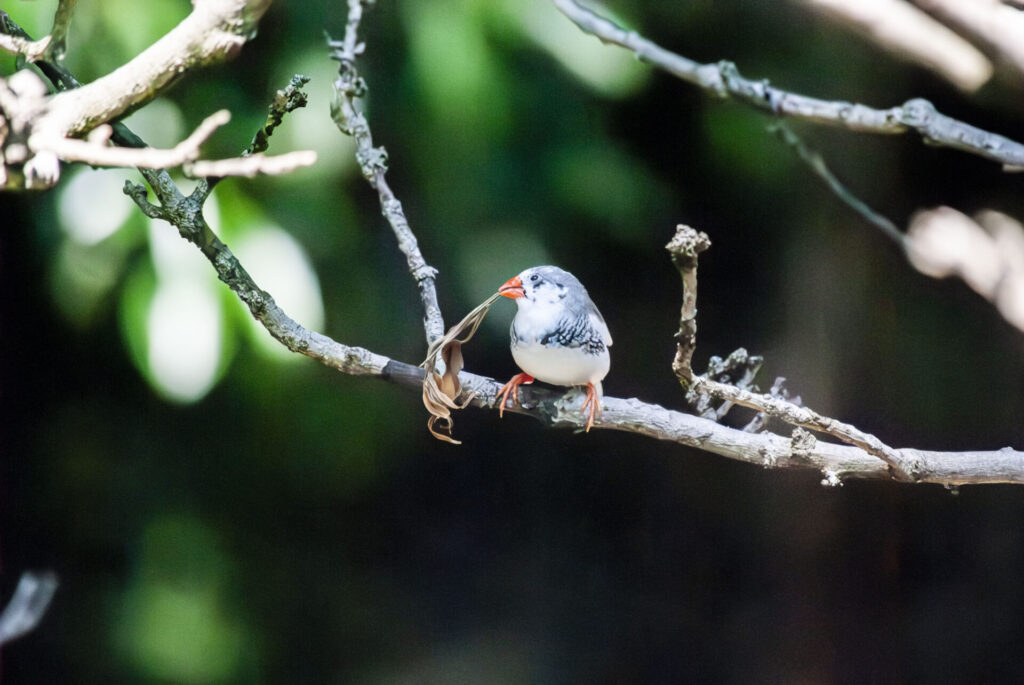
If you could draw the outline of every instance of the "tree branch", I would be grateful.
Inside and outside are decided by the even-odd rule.
[[[943,24],[969,40],[983,52],[1001,64],[1012,68],[1019,80],[1024,74],[1024,15],[1019,8],[1011,7],[996,0],[910,0],[916,5]]]
[[[915,455],[891,448],[876,437],[864,432],[849,424],[821,415],[806,407],[796,405],[779,398],[755,393],[727,384],[717,382],[697,376],[694,380],[694,390],[712,395],[718,399],[755,409],[771,417],[778,418],[792,425],[829,434],[878,458],[887,464],[894,478],[906,482],[918,482],[919,459]]]
[[[702,64],[668,51],[634,32],[626,30],[572,0],[552,0],[557,7],[582,30],[595,36],[603,42],[620,46],[634,52],[640,60],[659,68],[718,97],[731,98],[755,108],[777,115],[791,117],[861,132],[897,134],[915,129],[928,144],[953,148],[1003,164],[1006,170],[1016,170],[1024,165],[1024,145],[1003,136],[983,130],[939,113],[928,100],[912,99],[900,106],[882,110],[848,102],[820,100],[772,87],[765,81],[752,81],[742,77],[734,63],[725,61],[714,64]]]
[[[55,60],[62,60],[66,51],[67,35],[70,25],[73,11],[78,0],[58,0],[58,5],[55,15],[49,43],[46,52],[46,57]]]
[[[905,252],[907,248],[907,238],[892,221],[872,209],[843,184],[831,171],[820,153],[810,148],[787,126],[782,122],[776,122],[772,127],[786,144],[791,147],[808,166],[829,188],[840,200],[852,209],[866,221],[880,230],[883,235],[894,242]]]
[[[691,383],[694,375],[691,366],[692,356],[695,350],[697,329],[696,318],[697,267],[699,254],[711,247],[710,239],[705,233],[696,231],[687,226],[679,225],[673,238],[666,246],[672,261],[681,275],[683,290],[683,299],[680,318],[680,327],[675,336],[677,343],[677,352],[672,364],[672,369],[685,388]]]
[[[21,637],[35,628],[45,615],[58,585],[57,577],[51,572],[38,573],[24,572],[21,577],[13,595],[7,605],[0,614],[0,645]]]
[[[340,41],[329,41],[331,58],[340,62],[338,79],[333,84],[332,118],[341,132],[354,138],[357,145],[356,157],[364,177],[377,192],[383,214],[388,221],[397,239],[400,251],[405,255],[408,269],[417,284],[424,310],[423,323],[428,346],[444,334],[443,319],[437,298],[435,282],[437,270],[427,264],[420,251],[417,240],[410,227],[400,201],[395,196],[385,178],[388,159],[384,147],[374,147],[371,133],[367,119],[357,106],[357,100],[363,98],[367,91],[365,80],[358,75],[355,60],[365,49],[365,44],[358,41],[358,30],[364,6],[370,4],[367,0],[348,0],[348,16],[344,38]]]
[[[712,421],[633,399],[604,397],[602,415],[595,426],[671,441],[767,468],[811,468],[821,471],[827,484],[836,485],[848,478],[892,478],[888,465],[865,450],[883,451],[893,463],[914,466],[908,473],[912,482],[929,482],[952,486],[971,483],[1024,483],[1024,453],[1007,448],[989,452],[947,453],[888,448],[874,438],[843,424],[809,413],[806,422],[817,430],[832,429],[861,441],[863,448],[834,445],[798,435],[791,439],[767,433],[752,433],[723,426]],[[345,373],[378,377],[422,393],[425,370],[360,348],[347,346],[307,329],[288,317],[265,291],[260,289],[225,245],[214,236],[201,216],[201,204],[182,197],[164,171],[147,171],[173,188],[153,186],[164,207],[158,209],[146,201],[144,187],[126,184],[126,190],[147,215],[168,220],[209,259],[223,282],[227,283],[268,331],[290,350],[303,354]],[[575,389],[563,394],[540,388],[521,388],[520,406],[509,410],[530,415],[551,426],[583,429],[582,393]],[[464,371],[458,375],[462,388],[461,399],[476,407],[495,409],[501,382]],[[742,404],[746,397],[739,393],[730,400]],[[774,411],[770,402],[763,410]]]
[[[926,452],[907,448],[892,450],[868,435],[810,413],[802,416],[817,430],[823,422],[862,446],[845,446],[817,441],[799,429],[789,438],[767,433],[752,433],[729,428],[709,420],[633,399],[604,397],[602,417],[594,425],[670,441],[764,467],[814,469],[822,472],[826,484],[837,485],[847,478],[890,479],[892,464],[913,465],[906,471],[912,482],[931,482],[951,486],[970,483],[1024,483],[1024,453],[1007,448],[996,451],[956,453]],[[347,374],[378,377],[422,393],[424,370],[359,347],[347,346],[297,324],[257,285],[225,244],[218,239],[203,217],[202,206],[209,193],[197,192],[185,197],[165,170],[141,169],[160,205],[149,203],[145,186],[126,183],[125,191],[147,216],[168,221],[206,256],[222,281],[246,304],[252,314],[283,346]],[[583,429],[584,423],[580,409],[584,396],[577,390],[560,393],[541,388],[522,388],[519,406],[511,410],[537,417],[548,425]],[[463,398],[472,397],[469,404],[494,409],[502,384],[490,378],[464,372],[459,374]],[[352,58],[361,51],[351,30],[343,44],[342,77],[352,66]],[[374,179],[382,179],[381,150],[372,147],[366,128],[364,154],[368,154]],[[365,127],[365,120],[350,101],[362,81],[353,75],[348,100],[353,118],[342,118],[357,127]],[[120,144],[136,146],[145,144],[122,125],[115,125],[112,138]],[[350,26],[358,26],[360,3],[350,0]],[[740,404],[747,396],[733,393],[729,400]],[[891,464],[866,451],[883,452]]]
[[[29,137],[29,147],[37,151],[49,150],[65,161],[83,162],[96,166],[159,168],[172,168],[194,160],[199,156],[199,146],[208,139],[216,129],[226,124],[230,119],[230,111],[221,110],[204,119],[192,134],[171,149],[108,147],[108,143],[113,131],[109,125],[103,124],[92,130],[87,140],[61,137],[49,139],[39,132]]]
[[[851,425],[820,415],[808,408],[791,403],[776,395],[763,395],[747,390],[761,362],[761,358],[755,358],[750,377],[744,379],[744,387],[716,381],[708,377],[693,374],[690,363],[696,342],[697,255],[711,246],[708,237],[686,225],[679,225],[673,238],[666,247],[683,280],[683,303],[681,311],[680,330],[676,337],[677,351],[672,367],[687,395],[706,394],[726,403],[719,419],[735,404],[755,409],[769,416],[778,418],[792,425],[826,433],[857,447],[885,462],[897,480],[908,482],[916,482],[917,459],[903,455],[884,444],[874,436],[863,432]],[[813,446],[808,436],[800,435],[800,451],[805,452]],[[748,358],[744,349],[743,358]]]
[[[56,79],[63,89],[53,95],[47,95],[30,83],[31,72],[22,69],[0,86],[0,113],[8,125],[0,133],[4,163],[0,183],[5,188],[50,188],[59,180],[59,149],[73,160],[122,154],[85,149],[80,141],[64,142],[125,114],[149,101],[190,70],[236,54],[244,43],[254,35],[257,23],[271,0],[193,0],[193,10],[182,22],[135,58],[107,75],[79,88],[71,88],[68,80]],[[2,47],[23,50],[34,49],[47,41],[30,42],[29,37],[4,14],[0,26],[4,38]],[[62,42],[74,1],[62,0],[55,19],[55,37]],[[60,71],[47,62],[44,71],[50,79]]]
[[[173,29],[136,57],[109,74],[79,88],[53,95],[38,129],[42,131],[66,136],[85,132],[100,124],[120,116],[148,102],[194,68],[208,65],[237,55],[244,43],[254,35],[257,23],[270,4],[270,0],[193,0],[193,11]]]
[[[800,0],[803,4],[828,17],[851,27],[891,54],[929,69],[946,79],[962,90],[972,92],[978,89],[992,77],[993,64],[972,44],[952,30],[905,0],[859,0],[853,3],[842,0]]]

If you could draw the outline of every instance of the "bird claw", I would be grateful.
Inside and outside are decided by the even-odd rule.
[[[512,407],[519,405],[518,394],[519,386],[523,384],[531,384],[535,379],[531,376],[524,373],[519,373],[512,377],[501,389],[495,398],[499,401],[499,418],[503,418],[503,412],[510,395],[512,400]]]
[[[594,423],[595,416],[599,418],[601,413],[600,399],[593,383],[588,383],[586,387],[586,397],[581,410],[587,417],[585,428],[585,432],[589,432]]]
[[[518,391],[520,385],[533,383],[535,379],[529,375],[522,372],[512,377],[500,390],[496,396],[499,409],[499,418],[503,418],[503,412],[511,398],[512,407],[519,405]],[[587,383],[585,390],[585,400],[580,410],[586,418],[585,432],[589,432],[593,426],[596,418],[600,417],[602,412],[599,395],[593,383]]]

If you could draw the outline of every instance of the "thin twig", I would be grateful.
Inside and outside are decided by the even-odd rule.
[[[640,60],[659,68],[718,97],[730,97],[762,111],[857,131],[884,134],[899,134],[911,129],[916,130],[928,144],[948,147],[971,153],[1002,164],[1009,170],[1024,166],[1024,145],[1003,136],[986,131],[939,113],[931,103],[923,99],[912,99],[900,106],[882,110],[842,101],[828,101],[809,97],[772,87],[765,81],[752,81],[742,77],[734,63],[725,61],[714,64],[702,64],[668,51],[634,32],[626,30],[572,0],[552,0],[557,7],[582,30],[595,36],[603,42],[618,45],[635,53]]]
[[[46,50],[47,59],[61,61],[65,55],[67,43],[67,36],[71,21],[74,8],[78,0],[59,0],[50,36],[50,42]]]
[[[354,138],[357,145],[356,157],[364,177],[377,192],[383,215],[388,221],[397,239],[399,249],[405,255],[408,269],[417,284],[424,309],[424,329],[428,346],[444,335],[444,324],[437,298],[435,282],[437,270],[427,264],[419,248],[417,240],[410,227],[401,204],[386,181],[387,153],[383,147],[374,147],[368,122],[357,106],[357,101],[365,96],[367,89],[365,81],[358,73],[355,62],[357,57],[365,51],[365,44],[359,41],[358,32],[364,5],[370,3],[365,0],[348,0],[348,17],[344,38],[340,41],[329,41],[332,58],[340,62],[338,79],[333,84],[332,118],[341,132]]]
[[[906,482],[916,482],[921,467],[918,460],[890,447],[874,436],[864,432],[849,424],[819,414],[804,406],[799,406],[776,397],[754,393],[726,384],[698,377],[694,381],[695,391],[709,393],[716,398],[758,410],[796,426],[828,434],[879,458],[888,465],[895,479]]]
[[[316,162],[316,154],[305,153],[304,156],[267,162],[242,162],[236,159],[229,164],[220,164],[216,166],[207,166],[201,163],[185,169],[186,174],[192,176],[204,176],[195,190],[203,196],[208,195],[224,177],[231,176],[251,176],[259,173],[274,174],[287,173],[301,166],[308,166]],[[249,145],[241,154],[242,159],[265,152],[269,148],[270,138],[275,130],[283,121],[285,115],[308,104],[308,97],[303,89],[311,78],[300,74],[294,74],[286,88],[277,91],[268,109],[268,114],[264,124],[255,134]]]
[[[317,161],[317,153],[312,150],[299,150],[279,155],[269,156],[259,153],[234,158],[219,160],[202,160],[186,164],[182,167],[186,175],[193,177],[211,177],[219,179],[226,177],[252,177],[258,175],[280,175],[289,173],[299,168],[311,166]]]
[[[49,150],[65,161],[84,162],[94,166],[129,167],[138,167],[155,169],[176,167],[198,158],[200,145],[208,139],[216,129],[228,123],[231,114],[226,110],[221,110],[205,118],[192,134],[171,149],[110,147],[106,144],[113,130],[107,125],[95,128],[87,140],[61,137],[53,140],[38,133],[29,138],[29,147],[37,151]]]
[[[884,236],[896,243],[905,252],[907,245],[906,236],[894,223],[884,216],[876,212],[861,200],[834,175],[820,154],[806,145],[791,129],[782,122],[775,122],[771,127],[787,145],[791,147],[816,175],[821,178],[833,193],[866,221],[880,230]]]
[[[675,336],[677,351],[671,366],[684,388],[689,386],[693,378],[691,363],[696,344],[697,323],[696,318],[697,267],[699,254],[709,248],[711,244],[707,235],[681,223],[676,227],[676,232],[666,248],[682,279],[683,294],[680,319],[680,327]]]
[[[243,152],[241,156],[245,156],[265,152],[269,147],[269,140],[278,126],[282,123],[285,115],[297,109],[306,107],[309,98],[303,89],[310,81],[310,77],[296,73],[292,77],[288,86],[276,92],[272,102],[268,107],[268,114],[264,125],[257,131],[249,145]]]

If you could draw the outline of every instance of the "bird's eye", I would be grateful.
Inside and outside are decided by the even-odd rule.
[[[531,282],[535,282],[539,280],[539,275],[537,274],[533,274],[530,278]]]

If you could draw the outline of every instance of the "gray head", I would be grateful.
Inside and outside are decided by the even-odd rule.
[[[556,266],[536,266],[525,270],[505,283],[499,290],[504,296],[516,299],[521,306],[529,304],[561,304],[574,309],[579,301],[589,301],[585,288],[575,276]]]
[[[499,294],[516,300],[519,310],[527,308],[537,311],[560,309],[571,316],[589,318],[605,340],[606,344],[611,344],[611,338],[603,318],[590,298],[585,288],[575,276],[556,266],[544,265],[529,268],[509,280],[499,288]]]

